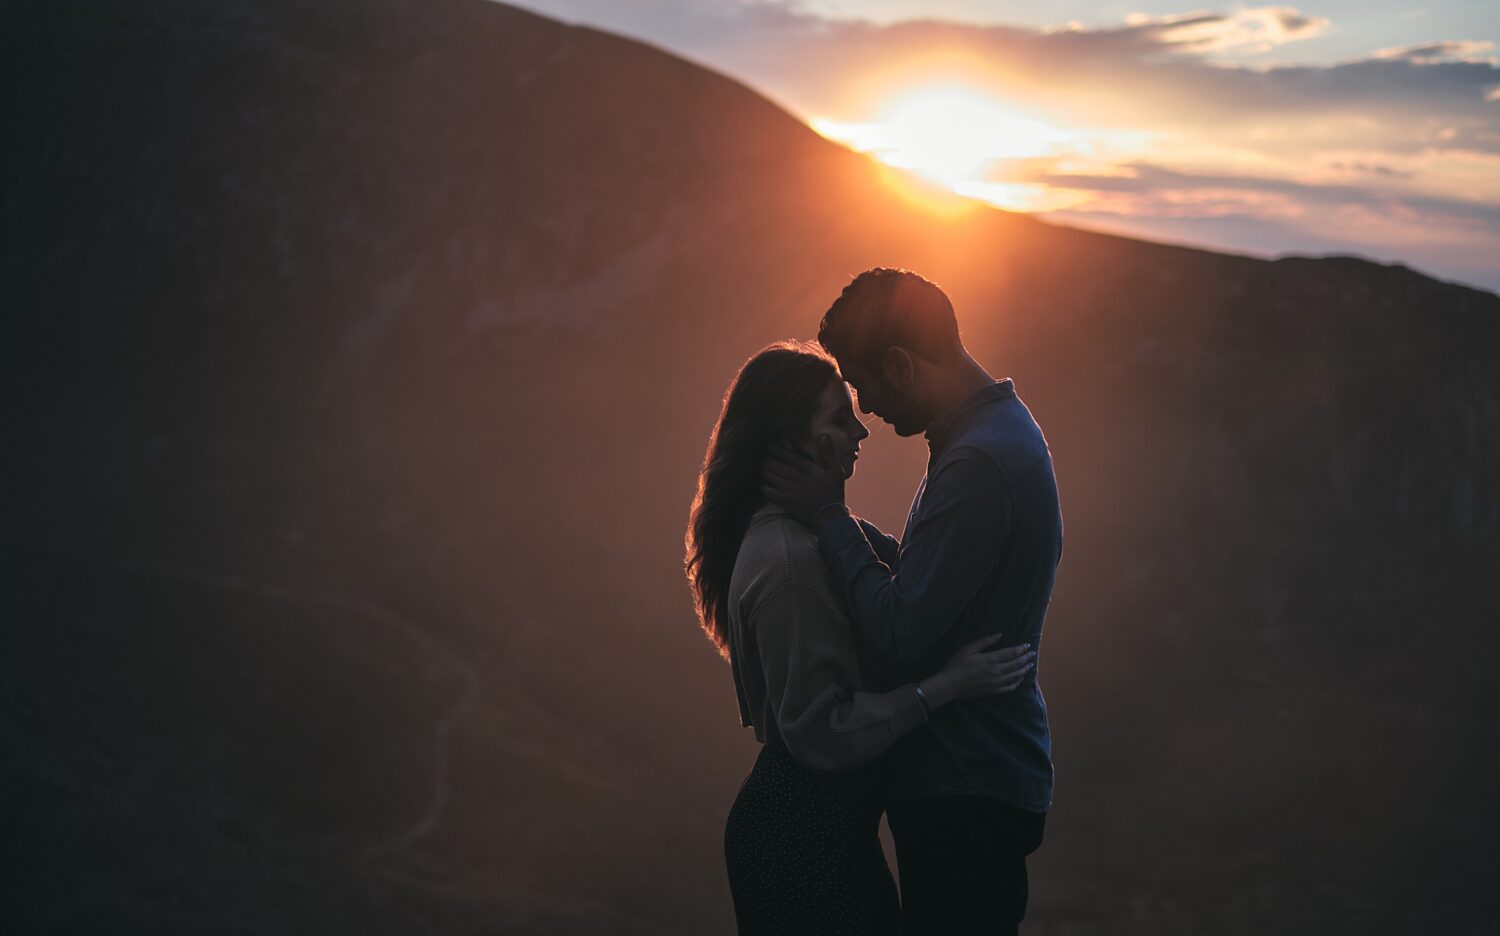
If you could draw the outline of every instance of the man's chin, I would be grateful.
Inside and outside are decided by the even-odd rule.
[[[924,430],[920,427],[914,427],[910,425],[892,423],[892,429],[895,434],[900,437],[909,437],[921,434]]]

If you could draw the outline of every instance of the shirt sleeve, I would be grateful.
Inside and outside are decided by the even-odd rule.
[[[857,518],[858,523],[877,558],[893,572],[899,567],[899,541],[882,531],[872,523],[862,518]]]
[[[795,758],[814,769],[833,770],[858,766],[887,749],[897,738],[927,721],[926,711],[911,684],[880,694],[849,689],[858,684],[858,669],[846,618],[831,594],[789,580],[768,592],[752,611],[752,623],[765,676],[767,693],[781,737]]]
[[[842,589],[859,635],[876,658],[897,670],[917,664],[956,623],[959,616],[997,567],[1009,536],[1012,514],[1010,486],[1000,468],[980,451],[965,448],[940,461],[935,473],[929,476],[917,516],[900,549],[899,564],[894,568],[883,562],[860,524],[845,516],[825,524],[819,532],[820,550],[836,584]]]

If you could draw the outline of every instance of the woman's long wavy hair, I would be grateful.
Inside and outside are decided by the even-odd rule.
[[[685,567],[702,629],[727,661],[729,657],[727,609],[730,580],[741,544],[753,514],[765,503],[761,493],[761,464],[771,444],[779,439],[795,440],[805,436],[825,387],[841,378],[833,358],[819,346],[809,343],[785,340],[764,348],[743,365],[728,389],[702,465],[685,538],[686,554]]]

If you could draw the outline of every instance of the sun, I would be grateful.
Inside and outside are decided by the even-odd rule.
[[[1045,207],[1046,186],[1008,183],[995,179],[995,167],[1000,161],[1045,157],[1060,152],[1074,142],[1073,134],[1018,115],[994,98],[964,85],[930,85],[903,92],[890,99],[868,123],[847,123],[816,119],[811,124],[820,134],[868,154],[890,166],[909,171],[948,190],[1016,210],[1038,210]]]

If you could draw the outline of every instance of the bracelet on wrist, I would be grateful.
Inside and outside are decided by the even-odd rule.
[[[920,684],[914,684],[915,693],[924,713],[930,715],[930,707],[925,693]]]

